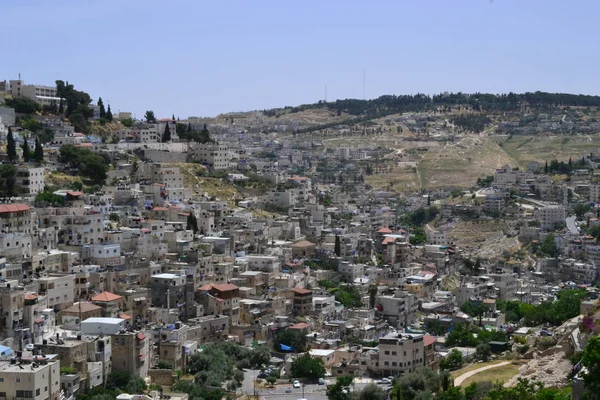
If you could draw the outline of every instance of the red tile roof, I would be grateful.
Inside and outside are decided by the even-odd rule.
[[[292,244],[291,248],[306,248],[310,247],[315,246],[315,244],[311,242],[306,240],[303,240],[296,243]]]
[[[78,191],[67,191],[66,193],[70,196],[74,197],[78,197],[83,195],[85,193]]]
[[[17,203],[15,204],[4,204],[0,205],[0,213],[10,213],[26,211],[30,209],[30,207],[29,206],[24,204]]]
[[[35,300],[39,297],[38,296],[32,293],[29,293],[24,296],[24,300]]]
[[[288,329],[301,330],[307,329],[310,325],[308,323],[302,322],[288,327]]]
[[[437,339],[437,338],[428,334],[426,334],[423,339],[424,345],[424,346],[428,346],[434,343]]]
[[[121,314],[120,313],[119,318],[126,320],[128,320],[132,318],[132,317],[126,314]]]
[[[230,291],[239,289],[239,287],[233,284],[212,284],[213,288],[221,292]]]
[[[152,209],[152,211],[167,211],[170,210],[166,207],[161,207],[157,206]]]
[[[387,237],[386,236],[382,243],[382,244],[386,245],[384,244],[394,243],[396,241],[396,237],[390,236]]]
[[[122,297],[118,295],[108,292],[105,291],[94,297],[91,300],[95,302],[111,302],[116,301],[122,299]]]
[[[221,292],[231,291],[234,290],[239,289],[239,287],[235,285],[231,284],[207,284],[198,288],[197,291],[209,291],[213,289],[215,289]]]
[[[392,232],[392,230],[388,228],[384,227],[380,228],[377,232],[378,233],[382,233],[391,234]]]
[[[298,288],[293,288],[292,291],[297,294],[308,294],[312,293],[312,291],[304,288],[300,288],[296,287]]]

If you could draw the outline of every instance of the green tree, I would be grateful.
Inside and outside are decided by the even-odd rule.
[[[353,393],[352,400],[387,400],[388,396],[387,392],[381,387],[376,384],[372,383],[365,386],[362,390]]]
[[[37,163],[41,163],[43,161],[44,155],[42,146],[40,141],[38,137],[36,137],[35,142],[34,154],[34,158]]]
[[[162,136],[162,142],[169,142],[171,139],[171,133],[170,131],[169,122],[166,122],[165,124],[165,128],[164,132]]]
[[[109,103],[106,113],[106,117],[105,115],[106,120],[110,122],[113,121],[113,116],[110,105]]]
[[[351,387],[353,384],[353,376],[341,376],[336,378],[335,384],[328,386],[326,393],[328,400],[351,400]]]
[[[104,119],[105,117],[106,119],[106,110],[103,102],[101,96],[98,100],[97,105],[99,108],[100,118]]]
[[[491,355],[491,348],[488,344],[482,343],[476,347],[476,356],[478,360],[487,361],[488,359]]]
[[[440,361],[440,369],[447,370],[454,370],[458,369],[462,366],[463,362],[462,353],[456,349],[452,349],[445,358]]]
[[[474,329],[476,332],[476,328],[471,327],[466,323],[461,323],[455,325],[453,330],[449,333],[446,342],[447,346],[451,347],[455,346],[470,347],[475,347],[479,342],[474,335]]]
[[[24,162],[28,163],[30,158],[30,150],[28,142],[26,137],[24,137],[23,145],[22,146],[23,158]]]
[[[135,121],[134,122],[133,118],[125,118],[120,120],[121,124],[125,126],[126,127],[130,127],[134,125]]]
[[[13,162],[18,160],[18,155],[16,149],[16,144],[12,131],[11,127],[8,127],[7,142],[7,154],[9,161]]]
[[[376,304],[376,297],[378,293],[378,288],[376,284],[371,284],[369,287],[368,291],[369,295],[369,304],[371,309],[375,308]]]
[[[427,241],[427,237],[425,232],[423,228],[421,227],[417,227],[412,230],[411,235],[409,239],[409,242],[414,245],[422,245],[426,243]]]
[[[291,373],[293,377],[297,378],[301,378],[308,379],[314,381],[324,377],[326,372],[324,362],[320,358],[316,358],[307,353],[304,353],[293,361],[291,368]]]
[[[482,318],[485,312],[488,311],[488,307],[484,303],[480,301],[467,301],[461,306],[461,310],[470,316],[474,318],[478,318],[478,322],[480,327],[482,326]]]
[[[582,375],[586,389],[595,396],[600,392],[600,336],[594,336],[589,339],[588,343],[583,352],[581,364],[585,369]]]
[[[197,219],[194,212],[190,211],[187,217],[186,230],[192,230],[194,234],[194,235],[199,231]]]
[[[59,114],[63,115],[64,113],[64,102],[63,98],[61,98],[59,103],[59,107],[58,110]]]
[[[25,114],[33,114],[38,112],[41,110],[41,106],[35,101],[26,97],[18,97],[14,98],[9,98],[5,99],[5,102],[8,107],[14,108],[16,113]]]
[[[151,110],[149,110],[145,112],[144,119],[149,123],[155,123],[156,121],[156,119],[153,111]]]
[[[544,239],[541,246],[540,247],[541,252],[550,257],[556,257],[558,254],[556,246],[555,235],[551,233],[544,238]]]
[[[574,213],[580,218],[584,216],[590,209],[590,207],[589,203],[579,203],[575,205],[574,204],[573,209]]]
[[[0,164],[0,197],[4,198],[16,196],[18,193],[18,187],[16,183],[16,174],[17,170],[15,166],[11,164]]]
[[[334,251],[335,255],[338,257],[342,256],[341,255],[341,244],[340,237],[336,234],[335,238]]]

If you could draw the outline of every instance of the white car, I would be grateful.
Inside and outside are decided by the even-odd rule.
[[[26,344],[25,349],[27,351],[33,351],[34,349],[34,344],[30,343],[28,344]]]
[[[300,382],[297,380],[296,379],[293,383],[293,387],[296,388],[300,388],[301,386]]]

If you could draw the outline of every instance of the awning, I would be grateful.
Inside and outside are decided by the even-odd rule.
[[[139,357],[139,359],[144,359],[146,356],[144,354],[140,354]]]
[[[42,318],[38,318],[40,319],[36,319],[34,322],[38,324],[40,324],[44,322],[44,319]]]
[[[136,336],[137,336],[137,339],[142,340],[146,339],[145,338],[145,334],[143,332],[139,332]]]
[[[138,297],[140,298],[135,298],[133,299],[135,303],[136,302],[140,302],[148,300],[144,297]]]

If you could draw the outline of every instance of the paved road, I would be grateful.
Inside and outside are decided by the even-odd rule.
[[[577,226],[575,222],[576,222],[576,216],[570,216],[565,219],[567,227],[569,230],[571,234],[578,235],[579,233],[578,227]]]
[[[490,365],[473,370],[465,373],[455,378],[454,382],[454,386],[460,386],[462,382],[463,382],[470,377],[480,372],[490,369],[495,368],[509,364],[510,364],[510,361],[506,361],[496,364]]]
[[[327,400],[326,389],[327,385],[335,383],[335,378],[327,378],[326,385],[310,384],[304,385],[304,398],[302,388],[293,388],[292,384],[281,384],[277,385],[273,388],[268,388],[256,387],[257,394],[260,396],[261,400],[298,400],[302,398],[309,400]],[[261,372],[258,370],[245,370],[244,375],[244,379],[242,383],[241,392],[247,394],[254,394],[254,378]],[[354,387],[356,391],[363,388],[373,381],[370,379],[355,379]],[[289,389],[290,393],[286,393]]]

